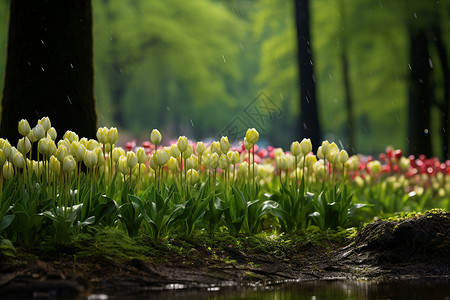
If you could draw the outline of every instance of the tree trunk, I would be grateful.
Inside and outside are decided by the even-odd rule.
[[[449,62],[447,53],[445,45],[442,38],[442,33],[439,27],[434,29],[436,49],[440,60],[443,74],[444,86],[443,85],[444,90],[442,102],[439,106],[441,113],[441,128],[442,158],[444,160],[450,159],[449,142],[449,132],[450,128],[449,125],[450,103],[450,77]]]
[[[93,92],[92,16],[91,0],[36,0],[30,1],[16,0],[11,2],[6,69],[2,102],[2,111],[0,133],[1,137],[9,139],[11,143],[15,144],[20,136],[17,129],[18,123],[21,119],[27,119],[32,128],[40,117],[48,116],[61,138],[66,130],[72,130],[84,137],[95,137],[97,117]]]
[[[411,71],[410,75],[409,124],[408,132],[409,152],[415,155],[423,154],[430,158],[433,154],[431,139],[432,132],[430,128],[430,108],[433,101],[434,90],[430,80],[431,74],[430,57],[428,49],[428,38],[424,29],[414,30],[410,29],[410,65]]]
[[[314,74],[312,52],[310,34],[309,0],[295,0],[295,15],[297,34],[299,76],[300,84],[300,106],[301,112],[299,126],[299,131],[302,137],[310,138],[314,147],[318,147],[321,143],[321,134],[316,97],[315,79]]]
[[[340,0],[339,5],[340,5],[341,25],[341,33],[340,37],[341,45],[341,54],[342,72],[344,87],[345,99],[345,103],[347,115],[347,126],[348,148],[348,154],[352,156],[355,152],[355,131],[354,120],[353,103],[353,99],[351,91],[350,74],[350,68],[349,64],[347,42],[345,30],[347,29],[345,24],[346,18],[346,14],[344,2]]]

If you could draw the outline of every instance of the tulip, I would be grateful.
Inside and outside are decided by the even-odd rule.
[[[129,169],[128,165],[127,158],[126,156],[120,156],[118,160],[118,168],[119,172],[123,174],[124,175],[128,174]],[[133,168],[135,164],[136,165],[135,163],[133,166]],[[137,164],[137,161],[136,162]]]
[[[85,153],[83,161],[84,161],[84,163],[88,168],[92,168],[96,166],[98,161],[98,157],[96,152],[92,150],[87,150]]]
[[[50,170],[55,174],[58,175],[60,174],[61,164],[57,157],[56,158],[53,154],[50,158],[49,163]]]
[[[77,145],[75,155],[78,161],[82,161],[84,158],[86,150],[86,147],[82,144],[78,142],[73,142],[72,145],[75,143],[76,147]]]
[[[67,139],[69,143],[71,143],[75,141],[79,141],[79,137],[78,136],[75,132],[69,130],[64,134],[63,139]]]
[[[186,178],[187,176],[187,181],[192,184],[198,181],[199,177],[198,171],[194,169],[190,169],[187,171]]]
[[[148,158],[144,148],[143,147],[139,147],[136,151],[136,155],[138,159],[138,163],[140,164],[145,162]]]
[[[0,166],[1,166],[5,163],[7,159],[2,149],[0,149]]]
[[[221,153],[221,146],[220,142],[216,141],[214,141],[211,145],[211,152],[213,153],[217,153],[219,156]]]
[[[49,118],[48,117],[44,117],[39,120],[38,119],[38,124],[42,125],[43,128],[45,133],[51,128],[51,123]]]
[[[27,136],[22,137],[24,138],[19,139],[17,146],[18,151],[25,155],[31,150],[31,143]]]
[[[99,127],[97,131],[96,136],[99,142],[104,145],[107,144],[108,144],[108,131],[109,131],[107,127]]]
[[[19,121],[18,128],[19,133],[23,136],[25,137],[26,136],[31,132],[31,129],[29,124],[27,120],[25,119],[21,119],[23,120]]]
[[[126,155],[125,150],[121,147],[117,147],[113,149],[112,154],[112,160],[116,163],[118,162],[120,157]]]
[[[221,156],[219,158],[219,167],[223,170],[225,170],[229,168],[229,164],[227,156],[225,154],[221,154]]]
[[[212,153],[209,160],[209,164],[212,169],[216,169],[218,167],[219,163],[219,157],[217,153]]]
[[[193,148],[190,144],[185,151],[182,154],[182,158],[185,159],[189,158],[193,153]]]
[[[89,139],[85,145],[87,150],[93,150],[100,147],[100,145],[98,141],[93,139]]]
[[[239,162],[239,152],[237,151],[228,151],[227,156],[229,162],[234,165]]]
[[[349,159],[349,156],[346,150],[344,150],[344,149],[340,151],[339,156],[339,162],[343,164]]]
[[[108,130],[107,142],[112,145],[116,144],[118,140],[118,132],[117,128],[113,127]]]
[[[180,136],[177,142],[177,146],[180,152],[182,153],[186,151],[189,145],[188,146],[188,141],[186,137],[184,136]]]
[[[167,164],[168,168],[172,171],[176,171],[178,167],[178,163],[177,159],[172,156],[171,156],[168,161]]]
[[[74,171],[76,167],[76,163],[74,157],[70,154],[66,156],[63,161],[63,172],[68,174]]]
[[[160,143],[162,139],[162,135],[161,134],[157,129],[153,129],[150,136],[151,142],[156,146]]]
[[[38,123],[32,130],[33,134],[37,141],[45,137],[45,132],[46,132],[44,128],[41,124]]]
[[[155,154],[157,153],[155,153],[150,157],[149,161],[149,165],[155,172],[158,168],[158,165],[156,161],[156,156]]]
[[[300,147],[300,143],[298,141],[294,141],[291,145],[290,150],[293,156],[297,156],[301,154],[302,152],[302,148]]]
[[[14,174],[14,168],[12,163],[8,162],[6,162],[3,166],[3,177],[7,180],[9,180],[13,178]]]
[[[223,135],[220,141],[220,148],[222,152],[223,153],[227,153],[229,151],[230,147],[230,146],[229,142],[228,137],[224,136]]]
[[[172,157],[177,158],[179,157],[181,153],[177,146],[177,144],[172,144],[171,148],[170,149],[170,153]]]
[[[52,127],[47,131],[47,135],[51,137],[50,138],[54,141],[56,140],[57,136],[57,132],[55,128],[53,127]]]
[[[191,169],[197,169],[198,165],[198,157],[196,155],[192,154],[189,158],[186,159],[186,167],[188,170]]]
[[[166,164],[170,157],[167,151],[163,148],[162,149],[158,149],[155,153],[156,159],[156,164],[159,166],[163,166]]]
[[[287,157],[285,155],[281,155],[276,158],[276,165],[279,170],[286,170],[288,166],[288,164]]]
[[[25,167],[25,160],[23,154],[19,152],[16,152],[13,158],[13,163],[15,167],[21,169]]]
[[[136,155],[133,151],[127,151],[126,158],[126,160],[128,168],[132,169],[138,163],[138,159]],[[120,164],[120,161],[119,162]]]
[[[259,134],[255,128],[250,128],[252,129],[248,129],[245,136],[247,140],[250,144],[254,145],[258,142],[259,136]]]
[[[196,148],[196,152],[200,155],[202,155],[204,153],[206,148],[203,142],[199,141],[200,142],[197,142]]]
[[[305,156],[312,151],[312,144],[310,139],[308,138],[309,139],[304,138],[301,142],[300,145],[301,151],[304,156]]]

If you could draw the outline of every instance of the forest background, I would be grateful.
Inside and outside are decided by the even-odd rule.
[[[239,132],[255,126],[259,131],[263,145],[279,146],[287,149],[292,141],[299,140],[298,121],[300,112],[294,0],[198,0],[188,2],[181,0],[160,1],[152,0],[92,0],[93,14],[95,86],[99,126],[117,126],[127,139],[148,140],[152,128],[159,128],[167,141],[182,135],[201,140],[218,139],[221,135],[234,132],[239,139]],[[354,122],[354,152],[369,154],[381,153],[388,145],[404,149],[408,148],[409,88],[410,70],[410,26],[422,27],[437,22],[448,54],[450,38],[450,4],[440,1],[314,0],[310,3],[311,19],[311,42],[320,121],[323,138],[334,141],[347,149],[349,142],[348,109],[345,102],[351,93]],[[445,76],[437,55],[438,49],[430,47],[429,65],[432,70],[433,102],[431,106],[431,125],[427,130],[431,137],[435,155],[440,155],[441,142],[439,132],[449,128],[442,128],[440,117],[442,105],[445,101]],[[0,91],[2,88],[6,56],[9,0],[0,0]],[[268,104],[267,110],[255,111],[252,107],[261,108],[261,103]],[[344,78],[348,75],[347,88]]]

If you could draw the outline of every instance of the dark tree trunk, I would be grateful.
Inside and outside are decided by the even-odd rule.
[[[409,144],[409,153],[416,155],[423,154],[430,158],[433,154],[431,139],[432,132],[430,128],[430,108],[434,98],[434,92],[431,80],[431,68],[430,63],[431,59],[428,49],[428,39],[425,30],[414,30],[410,29],[410,66],[411,70],[410,74],[409,117],[408,140]]]
[[[310,138],[314,148],[317,147],[322,143],[320,125],[318,114],[318,109],[316,99],[316,92],[312,53],[311,46],[310,31],[309,0],[295,0],[295,16],[297,33],[298,57],[300,88],[300,106],[301,112],[299,126],[299,131],[302,137]]]
[[[351,91],[350,74],[350,69],[348,55],[347,41],[345,32],[346,28],[345,19],[346,21],[346,15],[344,2],[340,0],[341,29],[342,27],[341,36],[341,54],[342,72],[344,87],[345,99],[345,103],[347,114],[347,127],[348,147],[348,151],[349,155],[353,155],[355,152],[355,134],[353,104],[353,99]]]
[[[450,159],[449,142],[449,132],[450,128],[449,125],[450,103],[450,77],[449,62],[445,45],[442,38],[442,33],[440,28],[435,28],[434,32],[435,36],[435,40],[437,52],[440,59],[443,74],[444,86],[443,85],[444,90],[442,102],[439,106],[441,113],[441,128],[442,158],[444,160]]]
[[[40,117],[48,116],[61,138],[66,130],[71,130],[85,137],[95,137],[97,117],[93,92],[92,16],[91,0],[35,0],[31,1],[13,0],[10,6],[10,17],[6,69],[2,102],[2,110],[0,135],[15,144],[19,136],[17,128],[18,123],[22,118],[27,119],[32,128]]]

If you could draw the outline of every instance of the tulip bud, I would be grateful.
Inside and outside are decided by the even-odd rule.
[[[13,163],[15,167],[20,169],[24,168],[25,164],[25,160],[23,154],[19,152],[16,152],[13,158]]]
[[[306,155],[305,159],[305,163],[308,168],[315,164],[317,161],[317,160],[316,156],[312,154],[307,154],[309,155]]]
[[[259,133],[257,132],[255,128],[250,128],[252,129],[248,129],[245,136],[247,140],[250,144],[255,145],[258,141],[259,137]]]
[[[171,148],[170,149],[170,155],[175,158],[178,158],[179,157],[181,153],[177,146],[177,144],[172,144]]]
[[[177,159],[171,156],[168,161],[167,164],[168,168],[172,171],[176,171],[178,167],[178,163]]]
[[[50,158],[49,163],[50,170],[55,174],[58,175],[60,174],[61,163],[60,162],[53,154]]]
[[[230,149],[230,145],[229,142],[228,137],[224,136],[223,135],[220,141],[220,148],[222,152],[222,153],[226,154],[229,150]]]
[[[253,145],[253,144],[250,143],[246,137],[244,137],[244,145],[245,149],[246,149],[250,151],[252,149]]]
[[[293,156],[297,156],[301,154],[302,152],[302,148],[301,150],[300,143],[298,141],[294,141],[291,145],[290,150]]]
[[[242,162],[239,166],[238,172],[239,176],[244,177],[242,178],[247,178],[248,174],[248,164],[245,160],[244,162]]]
[[[83,160],[85,165],[89,168],[92,168],[96,166],[97,164],[98,159],[97,154],[95,151],[91,150],[87,150],[85,153],[84,158]]]
[[[33,134],[36,139],[36,140],[40,140],[40,139],[44,138],[45,134],[45,132],[44,128],[41,124],[37,124],[32,130]]]
[[[199,176],[198,172],[194,169],[190,169],[187,171],[186,178],[187,176],[187,181],[192,184],[198,181],[199,177]]]
[[[148,158],[144,148],[143,147],[139,147],[136,151],[136,155],[138,159],[138,163],[140,164],[145,162],[147,159]]]
[[[228,151],[227,156],[229,162],[234,165],[239,162],[239,152],[237,151]]]
[[[408,158],[404,157],[401,157],[400,160],[399,164],[401,169],[404,171],[407,171],[409,168],[411,164],[411,162]],[[437,173],[440,174],[442,173]]]
[[[31,130],[27,136],[31,143],[33,143],[37,141],[37,139],[34,135],[33,131]]]
[[[78,161],[82,161],[84,158],[86,150],[86,147],[82,144],[78,142],[76,150],[75,154]],[[73,144],[76,142],[72,143]]]
[[[216,141],[214,141],[211,145],[211,153],[217,153],[219,156],[221,153],[221,149],[220,142]]]
[[[113,149],[112,156],[112,160],[116,163],[118,162],[120,157],[123,156],[125,156],[125,150],[121,147],[117,147]]]
[[[99,142],[104,145],[107,144],[108,144],[108,133],[109,131],[107,127],[101,127],[97,129],[96,136]]]
[[[76,167],[76,163],[74,157],[70,154],[66,156],[65,157],[63,161],[63,172],[67,174],[72,172],[74,171]]]
[[[185,151],[182,154],[182,158],[185,159],[189,158],[193,153],[193,148],[190,144]]]
[[[149,161],[149,165],[152,169],[156,171],[158,169],[158,165],[156,160],[156,156],[155,154],[157,153],[155,153],[150,157]]]
[[[17,146],[18,151],[25,155],[31,150],[31,143],[29,139],[25,136],[23,138],[19,139]]]
[[[285,155],[281,155],[276,157],[276,165],[279,170],[286,170],[288,166],[288,164],[287,157]]]
[[[196,169],[198,165],[198,157],[196,155],[192,154],[188,159],[187,157],[186,164],[186,169]]]
[[[157,129],[153,129],[150,136],[151,142],[156,146],[160,143],[162,139],[162,135],[161,134]]]
[[[91,150],[91,151],[95,149],[100,147],[100,145],[98,141],[93,139],[89,139],[85,145],[87,150]]]
[[[156,151],[154,155],[156,156],[156,164],[159,166],[163,166],[166,164],[170,157],[167,151],[163,148],[161,148]]]
[[[49,155],[50,156],[55,154],[57,150],[55,142],[49,137],[51,136],[48,136],[48,142],[47,155]]]
[[[326,140],[322,142],[321,149],[322,154],[324,157],[324,158],[328,156],[330,152],[330,145],[328,141]],[[318,157],[322,159],[320,156]]]
[[[46,154],[48,153],[49,147],[49,139],[45,138],[43,138],[39,140],[38,145],[38,152],[45,155]]]
[[[200,142],[197,142],[196,148],[196,152],[200,155],[202,155],[204,153],[206,148],[203,142],[199,141]]]
[[[223,170],[225,170],[229,168],[229,165],[227,157],[225,154],[222,154],[219,158],[219,167]]]
[[[305,156],[312,151],[312,144],[310,139],[308,138],[309,139],[304,138],[300,144],[301,151],[304,156]]]
[[[69,130],[64,134],[63,139],[67,139],[69,143],[71,143],[75,141],[79,141],[79,137],[78,136],[75,132]]]
[[[138,163],[138,159],[136,155],[133,151],[128,151],[126,156],[127,162],[127,164],[128,168],[132,169]]]
[[[3,165],[3,177],[7,180],[9,180],[13,178],[14,174],[14,168],[12,164],[13,163],[7,162]]]
[[[129,170],[127,159],[128,158],[124,156],[120,156],[118,160],[118,168],[119,172],[123,174],[124,175],[128,174]],[[136,165],[135,163],[133,166],[133,168],[135,164]],[[137,161],[136,162],[137,164]]]
[[[23,120],[19,121],[18,128],[19,133],[23,136],[27,136],[31,131],[30,125],[26,119],[21,119]]]
[[[43,128],[45,133],[51,128],[51,123],[49,118],[48,117],[44,117],[39,120],[38,119],[38,124],[42,125]]]
[[[219,161],[219,157],[217,153],[212,153],[209,160],[209,164],[212,169],[216,169],[218,167]]]
[[[57,132],[55,128],[53,127],[52,127],[47,131],[47,135],[51,137],[50,138],[54,141],[56,140],[57,136]]]
[[[340,151],[339,156],[339,162],[343,164],[349,159],[349,156],[346,150],[344,150],[344,149]]]
[[[188,141],[186,137],[184,136],[180,136],[177,142],[177,146],[180,152],[182,153],[187,150],[187,149],[189,145],[188,146]]]
[[[105,159],[105,155],[104,155],[102,150],[100,149],[102,148],[98,148],[94,149],[94,150],[97,155],[97,166],[100,167],[104,166],[106,162]]]
[[[367,163],[367,166],[370,171],[373,175],[377,174],[381,172],[381,165],[379,161],[375,160]]]
[[[107,141],[109,144],[113,145],[117,143],[118,139],[118,132],[117,128],[113,127],[108,130]]]

